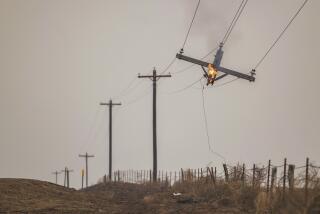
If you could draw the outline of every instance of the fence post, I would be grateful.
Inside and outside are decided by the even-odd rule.
[[[272,169],[271,176],[271,189],[270,187],[271,196],[272,198],[273,193],[273,189],[275,185],[277,174],[277,167],[273,167]]]
[[[217,171],[215,166],[214,171],[215,182],[217,179]]]
[[[211,167],[207,167],[207,173],[208,171],[207,176],[207,178],[210,174],[210,179],[213,183],[213,173],[210,168]]]
[[[226,164],[223,164],[223,166],[225,174],[225,181],[228,182],[229,182],[229,178],[228,169]]]
[[[287,160],[285,157],[284,162],[284,169],[283,174],[284,172],[283,179],[283,200],[285,198],[285,194],[286,184],[286,172],[287,168],[286,170],[287,166]]]
[[[307,156],[306,161],[306,167],[305,182],[305,202],[307,206],[308,200],[308,191],[309,175],[309,159]]]
[[[200,178],[200,171],[198,167],[197,172],[198,176],[197,177],[198,182]]]
[[[257,165],[253,164],[253,171],[252,184],[253,189],[255,186],[255,176],[256,170],[256,166]]]
[[[270,174],[271,160],[269,160],[268,163],[267,178],[267,194],[269,194],[270,186],[269,182],[270,184]]]
[[[209,167],[207,167],[206,170],[206,180],[205,178],[206,184],[208,182],[209,174]]]
[[[245,164],[243,164],[242,169],[242,173],[241,178],[243,187],[245,184]]]
[[[294,188],[294,175],[295,165],[290,164],[288,170],[288,176],[289,188],[289,192],[292,192]]]
[[[181,169],[181,182],[185,181],[184,180],[184,173],[182,167]]]

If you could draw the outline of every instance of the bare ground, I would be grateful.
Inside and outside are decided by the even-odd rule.
[[[52,183],[34,180],[22,179],[0,179],[0,213],[255,213],[251,210],[245,209],[234,204],[227,199],[218,201],[210,201],[192,196],[186,193],[181,196],[173,196],[173,190],[165,186],[157,185],[146,185],[115,183],[99,184],[80,191],[63,187]]]
[[[214,187],[202,184],[197,185],[184,183],[171,188],[160,184],[140,184],[114,183],[98,184],[83,190],[78,190],[66,188],[52,183],[41,181],[25,179],[0,179],[0,213],[108,213],[210,213],[312,213],[320,213],[320,194],[314,198],[314,203],[310,205],[308,209],[304,208],[290,197],[285,203],[276,203],[274,210],[266,209],[265,203],[264,192],[242,187],[238,189],[231,185],[218,185]],[[174,196],[173,192],[181,192],[182,196]]]

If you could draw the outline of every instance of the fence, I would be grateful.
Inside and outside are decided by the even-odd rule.
[[[234,182],[239,182],[243,185],[250,186],[253,188],[259,188],[272,197],[274,192],[280,192],[284,199],[288,193],[292,193],[296,189],[304,192],[304,199],[306,203],[308,201],[310,190],[320,186],[320,179],[319,174],[320,166],[317,166],[309,162],[309,158],[306,158],[306,164],[296,167],[295,165],[287,163],[286,157],[282,165],[273,165],[269,159],[267,166],[260,166],[253,164],[252,168],[247,168],[245,164],[233,166],[224,164],[221,172],[217,173],[217,167],[210,167],[194,169],[181,169],[178,171],[169,172],[161,170],[157,172],[157,182],[166,185],[171,186],[178,183],[189,182],[197,182],[210,183],[214,185],[218,182],[223,182],[227,183]],[[113,173],[113,181],[118,182],[142,184],[152,183],[153,170],[118,170]],[[104,182],[107,182],[107,176],[104,177]]]

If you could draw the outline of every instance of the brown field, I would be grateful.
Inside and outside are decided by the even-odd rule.
[[[227,184],[223,183],[214,185],[203,183],[182,183],[169,187],[164,184],[133,184],[118,182],[120,183],[101,183],[83,190],[69,189],[52,183],[34,180],[20,179],[0,179],[0,213],[320,213],[320,194],[312,199],[308,206],[304,206],[297,195],[293,196],[288,195],[284,202],[276,193],[273,202],[270,204],[265,192],[260,189],[254,189],[248,186],[244,187],[237,183],[231,183]],[[173,196],[173,192],[181,192],[182,196]]]

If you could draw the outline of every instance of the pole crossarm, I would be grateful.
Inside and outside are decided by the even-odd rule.
[[[61,174],[63,172],[59,171],[61,172],[58,171],[54,171],[56,172],[52,172],[52,174]]]
[[[151,75],[138,75],[138,78],[152,78],[155,76]],[[166,74],[168,75],[157,75],[154,77],[158,78],[167,77],[171,77],[171,74]]]
[[[101,102],[100,105],[108,105],[106,106],[115,105],[121,105],[121,103],[110,103],[112,104],[108,103]]]
[[[243,79],[247,80],[251,82],[255,81],[255,77],[253,75],[249,75],[242,73],[229,69],[219,66],[216,69],[221,72],[225,73],[226,75],[230,75]],[[193,58],[177,53],[176,58],[195,64],[199,65],[203,67],[208,67],[210,63],[206,62]],[[226,76],[221,75],[221,76],[216,78],[216,80],[224,77]]]
[[[96,157],[93,155],[79,155],[79,157],[86,157],[90,158],[91,157]]]

